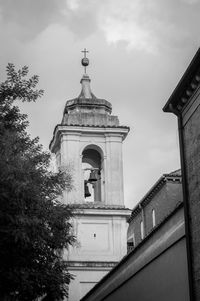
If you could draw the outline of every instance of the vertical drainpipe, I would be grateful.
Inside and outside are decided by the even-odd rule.
[[[185,231],[186,237],[187,261],[188,269],[189,293],[190,295],[190,301],[195,301],[193,281],[194,281],[192,267],[192,255],[191,244],[192,246],[191,239],[190,219],[189,214],[189,203],[188,205],[189,195],[187,181],[187,173],[185,156],[184,139],[182,121],[182,117],[181,112],[177,110],[171,104],[169,105],[171,112],[172,112],[177,116],[178,122],[179,143],[180,153],[181,164],[182,178],[183,203],[184,207]]]

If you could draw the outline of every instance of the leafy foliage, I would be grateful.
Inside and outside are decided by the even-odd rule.
[[[44,94],[42,90],[37,90],[38,75],[27,80],[28,68],[24,67],[16,72],[13,64],[7,64],[7,80],[0,84],[0,300],[35,300],[39,297],[46,295],[46,300],[60,300],[67,295],[67,289],[71,276],[67,270],[67,263],[62,258],[62,251],[75,241],[71,231],[70,219],[72,214],[69,208],[57,201],[63,190],[71,188],[71,176],[69,172],[60,172],[56,174],[49,171],[50,157],[49,153],[42,151],[42,147],[38,142],[38,138],[31,139],[26,130],[28,123],[26,114],[21,114],[18,107],[14,105],[15,100],[28,101],[35,101]]]

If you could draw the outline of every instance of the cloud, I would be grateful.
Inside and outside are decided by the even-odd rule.
[[[83,39],[86,38],[97,31],[98,31],[97,18],[98,12],[98,8],[102,5],[101,2],[93,0],[94,1],[88,0],[81,1],[79,0],[66,0],[66,8],[62,12],[64,16],[64,20],[63,24],[68,27],[75,36],[77,38]]]
[[[77,10],[79,7],[79,0],[67,0],[66,2],[69,9],[73,11]]]
[[[154,34],[152,30],[153,28],[152,23],[153,21],[151,17],[154,6],[154,2],[150,2],[146,0],[142,1],[136,0],[131,2],[127,0],[123,1],[116,1],[110,0],[109,5],[105,6],[101,12],[101,17],[99,22],[100,26],[104,32],[108,43],[116,43],[120,41],[126,41],[128,49],[144,50],[148,52],[157,52],[158,43],[157,38]]]
[[[137,0],[133,1],[117,1],[109,0],[102,8],[100,12],[99,19],[99,26],[104,33],[108,43],[116,43],[120,41],[126,41],[128,48],[134,48],[139,50],[144,49],[151,52],[156,52],[157,46],[157,42],[149,25],[150,20],[147,15],[144,19],[144,12],[148,10],[149,5],[148,1],[142,1]]]
[[[5,1],[1,0],[0,1],[1,20],[5,31],[8,27],[12,27],[17,29],[18,38],[23,39],[31,39],[33,38],[47,27],[53,22],[60,19],[62,10],[66,4],[64,0],[57,1],[55,0],[44,0],[40,1],[36,0],[37,1],[27,0],[17,0],[19,1],[9,0]]]
[[[98,10],[98,5],[96,5],[96,1],[88,1],[86,0],[81,2],[78,0],[33,0],[6,0],[8,1],[0,0],[0,9],[1,29],[5,32],[10,30],[16,32],[16,37],[20,40],[32,40],[44,30],[53,24],[59,24],[70,30],[77,38],[84,38],[88,36],[92,33],[97,30],[96,18],[96,14]]]
[[[157,50],[156,42],[152,34],[148,31],[142,28],[135,22],[129,22],[129,20],[123,20],[119,22],[119,20],[115,18],[111,17],[108,16],[107,19],[103,23],[102,28],[105,33],[106,38],[109,44],[110,43],[114,43],[114,44],[120,41],[124,41],[127,42],[128,49],[132,49],[134,48],[139,50],[143,50],[145,49],[146,51],[155,53]]]
[[[74,34],[77,39],[82,39],[86,38],[92,34],[97,30],[97,25],[95,16],[89,11],[85,10],[84,11],[76,10],[70,13],[67,13],[66,18],[62,23],[65,26]]]
[[[197,5],[200,5],[199,0],[142,0],[104,0],[100,1],[94,0],[86,0],[82,1],[78,0],[17,0],[0,0],[0,21],[1,35],[14,32],[15,38],[24,41],[31,40],[53,24],[58,24],[71,31],[76,39],[85,39],[90,36],[101,32],[109,45],[124,42],[128,50],[138,50],[156,54],[166,49],[179,49],[187,45],[191,45],[193,37],[197,39],[198,33],[198,12]],[[195,5],[196,9],[191,9]]]
[[[156,54],[167,49],[180,49],[186,45],[191,43],[191,39],[193,38],[198,27],[196,23],[198,19],[198,15],[196,10],[192,10],[188,11],[187,7],[183,4],[182,0],[167,1],[161,0],[136,0],[132,1],[128,0],[110,0],[103,3],[100,12],[99,10],[98,21],[99,27],[103,32],[108,43],[111,44],[115,44],[122,41],[126,42],[128,49],[139,50]],[[191,4],[198,3],[197,0],[183,0],[186,2]]]
[[[187,4],[191,5],[199,3],[199,0],[180,0],[183,2]]]

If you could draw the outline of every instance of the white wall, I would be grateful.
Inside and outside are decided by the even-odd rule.
[[[72,269],[68,271],[71,272],[69,273],[76,275],[74,280],[71,281],[69,288],[69,296],[68,300],[71,301],[78,301],[97,283],[101,280],[103,276],[104,276],[108,273],[110,269],[99,270],[95,270],[91,269],[85,270]]]
[[[124,210],[124,215],[116,216],[116,210],[110,211],[109,214],[111,214],[106,216],[106,212],[104,212],[104,215],[97,214],[102,213],[103,209],[99,213],[97,209],[92,215],[88,215],[85,210],[82,215],[77,215],[74,219],[74,234],[77,235],[77,244],[76,246],[65,251],[65,256],[67,260],[74,261],[95,261],[118,262],[127,252],[126,243],[127,237],[126,239],[127,225],[126,219],[130,213]]]

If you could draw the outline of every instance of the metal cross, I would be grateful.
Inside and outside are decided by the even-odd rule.
[[[86,50],[86,49],[85,47],[83,51],[80,51],[84,53],[84,58],[86,58],[86,53],[88,53],[90,52]]]

